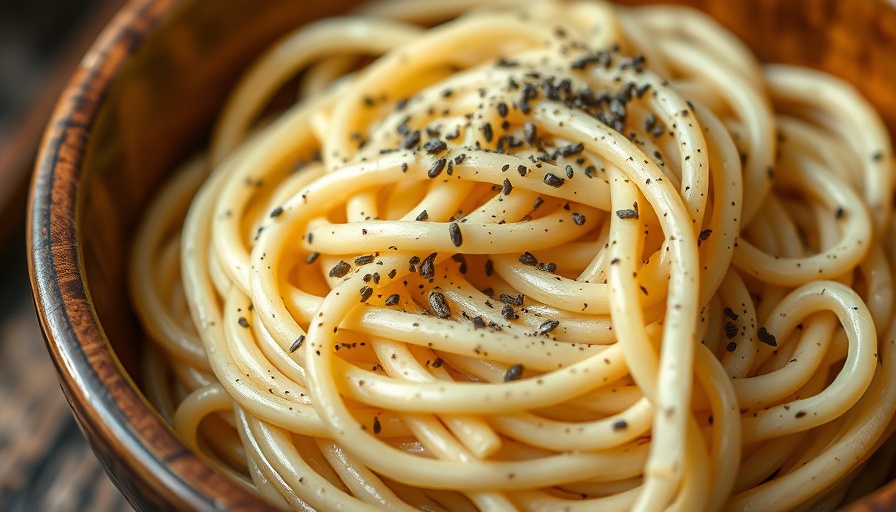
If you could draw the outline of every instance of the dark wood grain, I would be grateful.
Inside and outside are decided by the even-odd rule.
[[[108,477],[78,427],[58,383],[55,370],[46,351],[35,313],[29,284],[24,247],[24,225],[27,184],[41,137],[55,102],[85,51],[124,0],[86,0],[79,2],[60,1],[38,4],[24,2],[0,3],[0,178],[3,184],[0,190],[0,263],[3,273],[0,283],[0,510],[18,512],[41,510],[117,512],[132,509]]]
[[[0,291],[0,510],[8,512],[27,512],[41,510],[114,512],[131,510],[125,499],[105,473],[77,426],[58,383],[55,371],[44,346],[32,303],[24,253],[21,248],[24,244],[24,233],[19,225],[0,256],[0,268],[4,269]]]
[[[0,91],[6,94],[0,95],[0,184],[0,218],[5,219],[0,225],[0,246],[6,247],[24,224],[28,183],[43,133],[57,99],[81,58],[102,28],[126,0],[84,0],[77,2],[66,0],[47,1],[42,7],[23,2],[0,3]]]

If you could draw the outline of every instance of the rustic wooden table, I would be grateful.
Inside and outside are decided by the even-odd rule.
[[[76,425],[56,378],[56,373],[45,348],[32,303],[25,258],[24,229],[19,229],[6,245],[0,258],[0,266],[3,270],[0,288],[0,510],[9,512],[54,511],[118,511],[131,509],[107,476]]]
[[[120,511],[132,510],[107,476],[77,427],[57,380],[55,370],[46,351],[34,309],[27,271],[25,241],[25,199],[29,172],[40,137],[56,98],[80,57],[123,0],[14,0],[0,2],[0,386],[0,512],[58,511]]]

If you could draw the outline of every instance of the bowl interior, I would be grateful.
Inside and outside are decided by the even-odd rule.
[[[49,220],[36,214],[31,222],[47,221],[59,240],[68,237],[81,248],[76,257],[84,269],[80,278],[93,309],[89,319],[79,319],[96,327],[73,336],[48,328],[48,339],[62,373],[85,371],[75,365],[60,363],[59,344],[85,342],[85,336],[102,343],[97,358],[114,366],[134,388],[133,380],[139,382],[138,359],[141,330],[126,299],[126,268],[131,238],[143,208],[166,174],[206,141],[214,117],[231,85],[248,62],[279,34],[310,20],[341,12],[360,2],[345,0],[297,3],[289,0],[145,1],[131,3],[132,13],[153,7],[160,13],[154,19],[158,26],[113,26],[100,42],[98,58],[109,58],[113,51],[136,52],[106,78],[84,74],[76,78],[75,86],[98,88],[101,105],[78,105],[57,111],[57,121],[66,114],[86,116],[90,142],[74,147],[74,178],[78,184],[76,200],[49,211]],[[892,133],[896,133],[896,32],[896,7],[885,1],[857,1],[684,0],[680,2],[702,8],[740,36],[763,60],[799,64],[826,70],[853,82],[879,109]],[[160,418],[152,414],[144,400],[142,410],[135,409],[121,417],[98,420],[133,424],[142,417],[140,425],[129,429],[141,439],[166,428]],[[39,179],[34,193],[37,198],[66,192],[53,182]],[[74,408],[88,400],[83,390],[67,389]],[[625,4],[646,4],[650,1],[632,0]],[[145,31],[150,34],[137,45]],[[55,221],[67,217],[75,222]],[[106,385],[102,377],[95,385]]]

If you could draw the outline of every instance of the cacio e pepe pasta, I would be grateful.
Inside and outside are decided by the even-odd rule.
[[[698,11],[663,6],[624,8],[594,1],[544,2],[384,2],[296,29],[260,56],[232,91],[207,149],[184,166],[160,192],[138,232],[130,271],[133,303],[149,339],[142,382],[148,398],[192,448],[276,507],[301,510],[763,510],[832,510],[882,474],[869,458],[891,435],[896,407],[892,236],[893,156],[888,134],[877,114],[851,86],[831,76],[795,67],[760,63],[730,34]],[[294,105],[272,115],[268,103],[287,85],[298,89]]]

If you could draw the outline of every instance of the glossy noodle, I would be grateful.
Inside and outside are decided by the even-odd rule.
[[[698,12],[673,7],[622,8],[595,2],[464,2],[439,4],[400,0],[303,27],[277,42],[245,73],[221,114],[208,149],[172,177],[153,203],[138,233],[131,265],[132,300],[149,339],[143,364],[145,393],[191,448],[276,507],[304,510],[802,510],[830,510],[886,482],[896,401],[891,239],[893,156],[889,137],[878,115],[850,85],[812,70],[759,63],[735,37]],[[282,111],[270,106],[286,93],[299,100]]]

